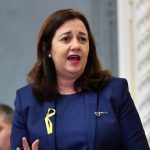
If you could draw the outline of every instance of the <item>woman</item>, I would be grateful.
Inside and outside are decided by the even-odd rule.
[[[29,74],[29,84],[26,86],[18,90],[15,101],[15,111],[11,139],[11,150],[19,149],[32,150],[86,150],[140,150],[148,150],[149,148],[141,122],[136,109],[129,93],[128,89],[127,80],[111,77],[108,71],[103,71],[97,58],[95,43],[88,23],[84,15],[77,11],[70,9],[56,11],[46,19],[41,28],[38,39],[37,52],[37,60]]]

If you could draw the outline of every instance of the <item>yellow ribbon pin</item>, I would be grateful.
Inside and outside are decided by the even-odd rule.
[[[50,122],[50,117],[54,116],[56,111],[55,109],[49,108],[45,118],[45,122],[47,131],[47,134],[52,134],[53,132],[53,125],[51,121]]]

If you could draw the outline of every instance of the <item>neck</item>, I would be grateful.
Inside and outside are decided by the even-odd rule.
[[[58,79],[58,83],[59,93],[62,94],[71,94],[76,93],[75,88],[74,90],[74,85],[75,79],[68,79],[70,80],[66,79],[61,79],[63,78],[59,79],[61,78]]]

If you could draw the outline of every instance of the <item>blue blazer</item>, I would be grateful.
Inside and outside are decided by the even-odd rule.
[[[128,85],[125,79],[116,78],[112,77],[112,78],[108,85],[104,89],[97,92],[89,91],[85,93],[85,108],[86,112],[87,132],[87,141],[89,149],[87,150],[149,150],[149,146],[138,114],[132,99],[128,90]],[[15,107],[15,111],[13,121],[11,137],[11,150],[15,150],[18,146],[22,148],[22,143],[21,141],[22,137],[27,137],[30,144],[36,139],[40,139],[39,150],[56,150],[55,143],[55,132],[51,134],[47,134],[46,127],[44,120],[45,116],[47,113],[48,108],[55,108],[55,101],[45,101],[44,103],[40,103],[37,101],[32,93],[32,85],[28,85],[16,91]],[[51,120],[55,128],[55,114],[51,119]],[[64,139],[64,144],[66,140],[72,140],[70,139]],[[71,138],[75,138],[73,134]],[[74,124],[74,129],[76,126]],[[73,126],[73,124],[70,125]]]

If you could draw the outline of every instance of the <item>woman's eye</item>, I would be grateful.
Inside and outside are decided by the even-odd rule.
[[[70,37],[63,37],[61,40],[61,41],[68,42],[70,39]]]
[[[87,40],[87,38],[85,37],[80,37],[80,41],[82,42],[86,42]]]

